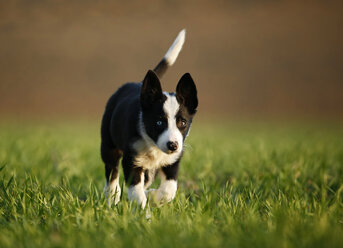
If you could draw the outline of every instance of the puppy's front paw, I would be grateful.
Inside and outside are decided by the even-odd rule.
[[[131,186],[128,191],[128,197],[130,201],[134,201],[142,207],[142,209],[144,209],[146,204],[147,198],[146,196],[143,188],[139,186]]]
[[[121,189],[118,182],[118,184],[112,185],[105,185],[104,192],[107,198],[107,202],[110,207],[113,201],[116,206],[120,200],[121,194]]]
[[[149,196],[152,201],[153,202],[158,205],[160,205],[164,203],[167,203],[171,201],[175,198],[177,189],[177,185],[176,181],[172,180],[168,180],[168,181],[163,182],[158,189],[153,191],[149,192]]]

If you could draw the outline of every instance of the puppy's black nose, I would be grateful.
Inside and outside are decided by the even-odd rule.
[[[176,142],[172,142],[170,141],[168,142],[167,143],[167,148],[171,151],[173,152],[177,150],[178,146],[178,142],[174,141]]]

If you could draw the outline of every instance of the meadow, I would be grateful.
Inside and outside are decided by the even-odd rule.
[[[127,201],[126,187],[119,205],[109,207],[103,194],[104,180],[104,167],[100,159],[99,146],[99,122],[71,122],[1,122],[0,130],[0,247],[191,247],[343,247],[343,127],[332,124],[320,125],[296,124],[226,123],[194,124],[189,137],[180,170],[177,196],[174,201],[161,207],[149,205],[143,211]],[[158,181],[151,186],[157,188]]]

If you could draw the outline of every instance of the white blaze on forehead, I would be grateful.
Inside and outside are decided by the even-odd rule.
[[[164,92],[164,94],[167,98],[165,102],[164,101],[163,109],[169,121],[169,119],[175,118],[176,115],[179,110],[180,105],[179,104],[177,101],[176,96],[172,95],[169,94]]]
[[[171,141],[172,142],[177,142],[178,144],[178,149],[174,152],[179,153],[182,151],[183,143],[183,138],[181,133],[176,124],[176,114],[178,113],[180,105],[177,101],[176,96],[168,94],[169,93],[164,93],[167,98],[165,102],[164,101],[163,109],[167,118],[168,122],[168,128],[162,133],[158,139],[157,144],[162,150],[166,151],[168,150],[167,146],[167,142]]]

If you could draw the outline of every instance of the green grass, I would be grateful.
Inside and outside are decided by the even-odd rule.
[[[343,247],[343,129],[337,126],[311,127],[304,125],[202,125],[194,124],[181,165],[177,196],[174,201],[159,208],[150,206],[143,211],[127,201],[126,187],[121,202],[116,206],[108,207],[102,192],[104,185],[104,170],[99,153],[99,133],[98,124],[91,123],[39,124],[28,124],[24,122],[15,124],[6,123],[0,124],[0,247],[189,247]]]

